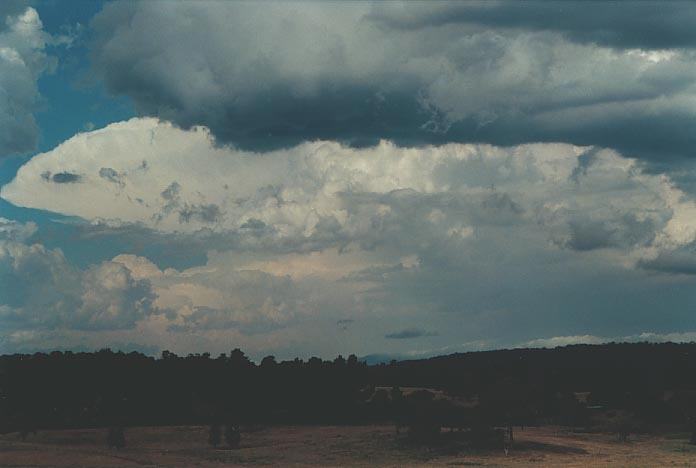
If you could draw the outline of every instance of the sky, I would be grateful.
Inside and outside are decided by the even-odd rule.
[[[239,347],[254,359],[344,355],[416,357],[475,350],[620,341],[693,341],[696,331],[696,4],[687,2],[273,2],[11,0],[0,2],[0,353],[111,348],[124,350],[222,353]]]

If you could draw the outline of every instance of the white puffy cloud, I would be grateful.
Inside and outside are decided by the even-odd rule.
[[[24,8],[9,8],[4,16],[0,10],[0,19],[4,24],[4,28],[0,27],[0,156],[22,153],[34,149],[38,136],[38,129],[33,113],[37,108],[40,98],[37,83],[39,77],[52,63],[45,51],[46,46],[50,38],[43,30],[43,25],[36,10],[30,7]]]
[[[83,274],[82,281],[81,307],[76,311],[75,319],[79,325],[89,329],[132,328],[138,320],[145,318],[154,311],[152,305],[156,296],[147,280],[135,279],[128,269],[115,262],[104,262],[90,268]]]
[[[20,223],[15,221],[0,217],[0,240],[8,240],[21,242],[25,241],[37,232],[37,226],[34,222]]]
[[[336,314],[336,302],[350,303],[350,293],[360,289],[352,285],[345,285],[341,291],[327,288],[332,282],[325,277],[326,269],[322,257],[335,257],[335,253],[300,256],[293,254],[277,257],[270,261],[246,258],[230,252],[211,254],[205,266],[191,268],[179,271],[170,267],[162,271],[146,258],[123,253],[111,261],[127,267],[133,277],[146,280],[150,283],[157,298],[154,304],[157,308],[167,311],[166,316],[154,319],[171,332],[199,332],[234,329],[247,334],[264,333],[309,318],[315,319],[322,314]],[[341,268],[345,271],[351,268],[345,265],[332,265],[334,269]],[[294,277],[283,272],[293,269]],[[323,309],[332,303],[331,310]],[[320,267],[312,270],[313,265]]]
[[[390,255],[387,265],[433,245],[463,246],[485,231],[511,232],[576,251],[612,250],[628,263],[694,242],[696,237],[695,202],[672,184],[669,177],[645,173],[639,164],[612,151],[561,144],[541,144],[504,148],[481,145],[452,144],[404,149],[384,141],[374,147],[355,149],[332,142],[310,142],[285,150],[255,153],[217,145],[204,127],[186,131],[148,117],[114,124],[96,131],[79,134],[49,152],[38,155],[19,169],[15,179],[1,190],[2,197],[17,205],[79,216],[94,223],[115,226],[135,224],[164,233],[219,235],[228,240],[227,248],[241,251],[267,249],[288,253],[356,246],[367,250],[381,245]]]

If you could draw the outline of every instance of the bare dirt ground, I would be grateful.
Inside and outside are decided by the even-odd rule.
[[[553,466],[576,467],[599,466],[634,467],[696,466],[696,448],[687,444],[687,434],[656,436],[639,435],[620,443],[613,434],[578,434],[559,427],[528,428],[515,433],[515,443],[507,456],[502,450],[472,451],[456,443],[443,443],[432,447],[410,445],[389,426],[334,427],[330,426],[298,427],[294,426],[272,427],[243,434],[241,448],[236,450],[212,449],[207,444],[207,427],[133,427],[126,430],[127,447],[121,450],[109,449],[105,445],[106,429],[43,431],[21,443],[16,433],[0,435],[0,467],[208,467],[257,465],[276,466],[420,466],[433,465],[456,466]]]

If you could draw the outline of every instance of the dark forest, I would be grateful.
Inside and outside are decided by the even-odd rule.
[[[23,437],[42,429],[90,427],[119,428],[148,425],[211,425],[211,437],[218,437],[220,426],[229,426],[240,432],[265,424],[356,424],[393,423],[415,439],[435,437],[446,429],[513,438],[513,428],[550,424],[615,431],[621,437],[633,432],[647,432],[673,428],[693,432],[696,413],[696,344],[634,344],[578,345],[552,349],[521,349],[467,353],[369,366],[353,355],[328,361],[317,358],[277,362],[272,355],[255,364],[238,348],[214,358],[207,353],[178,356],[165,350],[158,359],[134,352],[127,354],[106,349],[91,353],[58,352],[0,356],[1,432],[18,432]]]

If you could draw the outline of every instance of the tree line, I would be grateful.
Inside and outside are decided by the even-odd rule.
[[[618,432],[657,430],[661,427],[687,427],[696,433],[696,344],[632,344],[580,345],[551,349],[521,349],[468,353],[368,366],[353,355],[346,358],[277,361],[272,355],[255,364],[239,349],[214,357],[207,353],[179,356],[165,350],[158,359],[138,353],[115,352],[106,349],[91,353],[57,352],[0,356],[0,432],[27,432],[47,428],[108,427],[115,444],[123,437],[118,428],[137,425],[210,424],[212,443],[229,433],[233,444],[240,428],[269,424],[363,424],[391,422],[408,428],[413,435],[427,436],[439,433],[442,428],[475,432],[504,427],[507,438],[513,439],[512,427],[539,424],[591,425],[598,420],[613,420]]]

